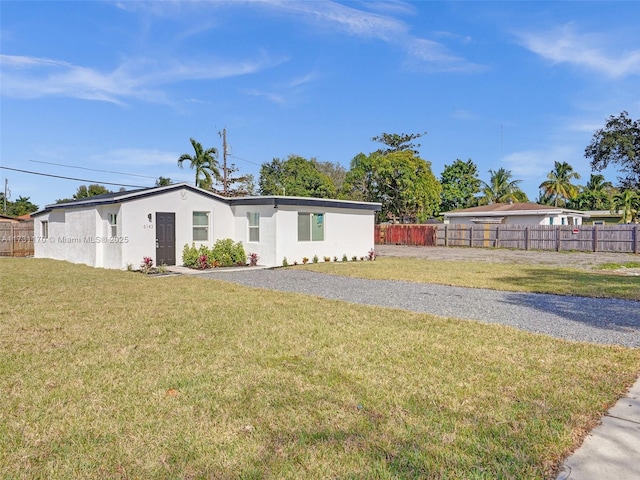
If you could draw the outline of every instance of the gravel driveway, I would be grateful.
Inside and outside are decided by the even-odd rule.
[[[429,247],[390,245],[376,245],[376,251],[379,255],[393,257],[411,257],[426,258],[434,260],[473,261],[520,264],[532,264],[568,267],[592,270],[594,266],[609,263],[625,264],[631,262],[640,262],[640,255],[628,253],[600,252],[566,252],[521,250],[482,248],[448,247]]]
[[[252,287],[308,294],[353,303],[400,309],[443,316],[503,324],[534,332],[571,340],[636,347],[640,347],[640,302],[612,299],[598,299],[540,294],[520,293],[385,280],[370,280],[331,275],[297,269],[274,269],[245,271],[239,270],[201,274],[201,278],[208,278],[237,283]]]

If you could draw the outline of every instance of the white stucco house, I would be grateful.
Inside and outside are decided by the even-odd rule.
[[[166,186],[105,194],[75,201],[49,205],[34,214],[35,257],[56,259],[106,268],[123,269],[129,264],[137,268],[144,257],[152,257],[154,264],[182,265],[182,249],[188,244],[213,246],[218,239],[230,238],[236,242],[242,242],[247,254],[258,253],[260,265],[280,266],[285,256],[290,264],[305,257],[364,256],[374,245],[375,212],[380,210],[380,204],[328,199],[276,196],[260,196],[229,198],[183,183]]]
[[[444,213],[444,224],[506,224],[561,225],[581,225],[584,218],[589,217],[588,213],[574,210],[531,203],[497,203],[453,211]]]

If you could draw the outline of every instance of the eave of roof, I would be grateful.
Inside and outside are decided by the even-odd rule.
[[[166,186],[137,190],[110,193],[63,203],[48,205],[43,209],[32,214],[32,216],[42,215],[56,209],[79,208],[84,208],[125,202],[165,193],[177,189],[186,189],[198,194],[210,197],[228,205],[272,205],[276,207],[280,205],[309,206],[341,208],[349,208],[372,211],[381,211],[381,203],[364,202],[306,197],[260,196],[227,198],[215,193],[184,183],[179,183]]]

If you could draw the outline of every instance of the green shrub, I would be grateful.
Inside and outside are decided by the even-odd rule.
[[[198,266],[199,254],[199,250],[195,247],[195,243],[192,243],[191,246],[185,244],[182,255],[183,259],[183,265],[191,268],[195,268]]]
[[[219,239],[214,245],[210,252],[209,259],[217,260],[222,267],[228,267],[238,265],[246,265],[246,254],[243,246],[241,242],[234,243],[232,239]]]
[[[241,242],[234,243],[232,239],[219,239],[211,249],[205,245],[196,248],[195,243],[185,245],[183,251],[183,264],[188,267],[193,268],[208,268],[215,266],[229,267],[239,265],[246,265],[246,254],[243,246]],[[206,260],[206,267],[203,263],[202,259]]]
[[[318,263],[319,259],[317,255],[314,255],[312,259],[313,264],[314,263]]]
[[[288,260],[287,262],[287,258],[286,255],[283,259],[282,266],[284,267],[288,267],[289,265]]]

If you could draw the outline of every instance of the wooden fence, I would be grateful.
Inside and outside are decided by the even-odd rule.
[[[27,221],[23,222],[17,223],[0,222],[0,256],[10,256],[17,257],[32,256],[34,253],[34,225],[33,221]]]
[[[492,224],[479,224],[475,225],[377,225],[375,231],[375,243],[380,244],[390,244],[436,246],[457,246],[493,248],[506,248],[530,250],[580,251],[603,252],[640,253],[640,225],[591,225],[567,226]]]
[[[381,224],[375,226],[375,243],[380,244],[430,246],[436,246],[437,238],[437,229],[435,225],[394,224]]]

